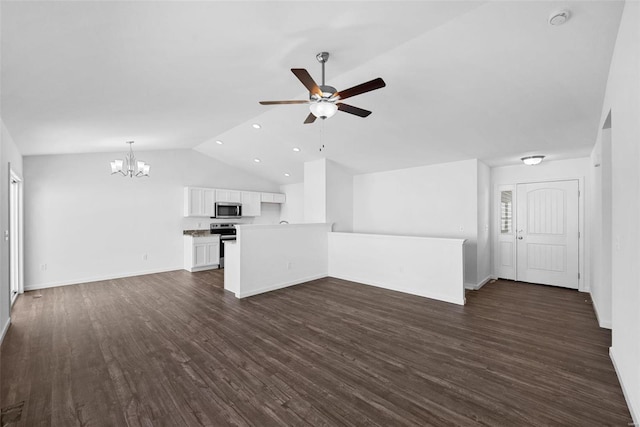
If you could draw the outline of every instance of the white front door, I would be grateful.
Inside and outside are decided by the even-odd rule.
[[[517,184],[516,223],[517,281],[561,286],[578,290],[579,274],[579,252],[578,247],[579,236],[578,211],[579,189],[577,180],[551,182]]]

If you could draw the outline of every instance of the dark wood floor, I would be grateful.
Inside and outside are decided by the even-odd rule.
[[[193,273],[180,271],[24,293],[17,301],[12,314],[13,322],[1,350],[1,408],[25,402],[20,419],[9,426],[69,426],[378,425],[461,425],[522,426],[527,425],[624,426],[632,422],[608,354],[611,333],[598,327],[587,294],[558,288],[499,281],[467,294],[467,305],[463,307],[335,279],[324,279],[240,301],[223,290],[221,271]]]

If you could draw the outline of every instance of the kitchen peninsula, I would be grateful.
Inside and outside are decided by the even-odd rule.
[[[260,225],[240,224],[236,225],[236,241],[225,243],[225,258],[224,285],[225,289],[234,293],[238,298],[242,298],[294,285],[328,276],[328,262],[327,258],[328,246],[327,234],[331,231],[332,224],[320,223],[305,224]]]
[[[236,225],[237,241],[225,243],[226,260],[224,276],[224,287],[239,299],[329,276],[430,298],[461,305],[465,305],[464,288],[464,239],[459,239],[332,232],[332,224],[313,223],[308,224],[260,225]]]

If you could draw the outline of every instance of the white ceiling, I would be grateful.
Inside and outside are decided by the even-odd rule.
[[[545,154],[551,159],[588,155],[595,141],[609,66],[623,4],[617,1],[420,2],[416,1],[342,2],[186,2],[135,1],[131,2],[1,2],[2,119],[24,155],[89,152],[124,151],[126,140],[136,140],[135,150],[192,148],[278,183],[301,182],[304,162],[325,156],[359,173],[396,169],[478,157],[491,165],[511,164],[525,154]],[[320,66],[314,56],[324,49],[332,54],[327,66],[327,84],[343,89],[382,76],[388,87],[349,99],[348,103],[374,112],[366,119],[340,112],[332,118],[306,126],[307,105],[261,106],[259,100],[304,99],[309,96],[289,68],[305,68],[320,83]],[[571,9],[571,19],[563,26],[551,27],[547,22],[551,12],[563,8]],[[263,126],[259,131],[250,126],[257,122]]]

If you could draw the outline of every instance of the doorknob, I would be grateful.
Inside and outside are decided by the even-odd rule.
[[[523,238],[523,236],[518,236],[517,238],[520,240],[524,239]]]

